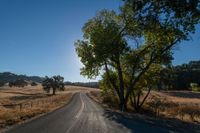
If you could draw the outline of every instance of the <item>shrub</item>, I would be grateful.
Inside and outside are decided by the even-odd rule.
[[[37,83],[36,82],[32,82],[31,85],[32,86],[37,86]]]
[[[197,83],[190,83],[191,90],[194,91],[200,91],[200,88]]]
[[[4,86],[4,82],[1,82],[0,80],[0,87]]]

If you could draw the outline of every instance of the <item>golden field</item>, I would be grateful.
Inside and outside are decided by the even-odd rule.
[[[53,96],[43,91],[42,86],[38,85],[39,86],[27,86],[23,88],[13,87],[1,87],[0,90],[0,130],[11,126],[18,123],[21,123],[32,118],[43,115],[54,110],[59,108],[67,104],[70,100],[74,93],[79,92],[89,92],[90,88],[79,87],[71,86],[67,86],[65,87],[65,91],[59,92],[58,92]]]

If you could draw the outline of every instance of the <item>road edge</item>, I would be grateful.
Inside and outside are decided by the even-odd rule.
[[[50,115],[55,112],[63,108],[69,104],[70,104],[72,100],[75,96],[75,95],[79,93],[77,92],[75,93],[73,93],[69,101],[64,105],[56,109],[49,112],[37,115],[31,118],[19,123],[17,123],[11,126],[6,127],[6,128],[1,130],[0,133],[4,133],[14,128],[22,125],[23,124],[27,124],[35,120],[40,119],[49,115]]]

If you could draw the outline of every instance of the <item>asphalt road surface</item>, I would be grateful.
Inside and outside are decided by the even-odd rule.
[[[76,93],[73,97],[69,104],[60,109],[57,110],[47,115],[41,117],[29,122],[15,127],[10,129],[5,133],[171,133],[182,132],[188,132],[184,130],[182,131],[177,131],[173,128],[165,126],[157,126],[151,123],[154,122],[147,122],[143,120],[131,119],[127,118],[122,115],[104,109],[99,105],[90,99],[86,94],[82,93]]]

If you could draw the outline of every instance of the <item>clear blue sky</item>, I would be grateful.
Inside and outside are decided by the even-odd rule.
[[[10,71],[19,74],[44,76],[46,75],[50,76],[59,74],[65,77],[65,81],[91,81],[79,75],[80,73],[81,64],[74,50],[74,42],[78,39],[82,38],[81,28],[87,20],[95,15],[97,11],[104,8],[109,9],[117,9],[121,4],[120,0],[0,0],[0,72]],[[200,27],[198,27],[197,32],[193,37],[192,41],[180,43],[182,45],[176,49],[174,53],[174,64],[179,64],[187,62],[190,60],[200,60]]]

